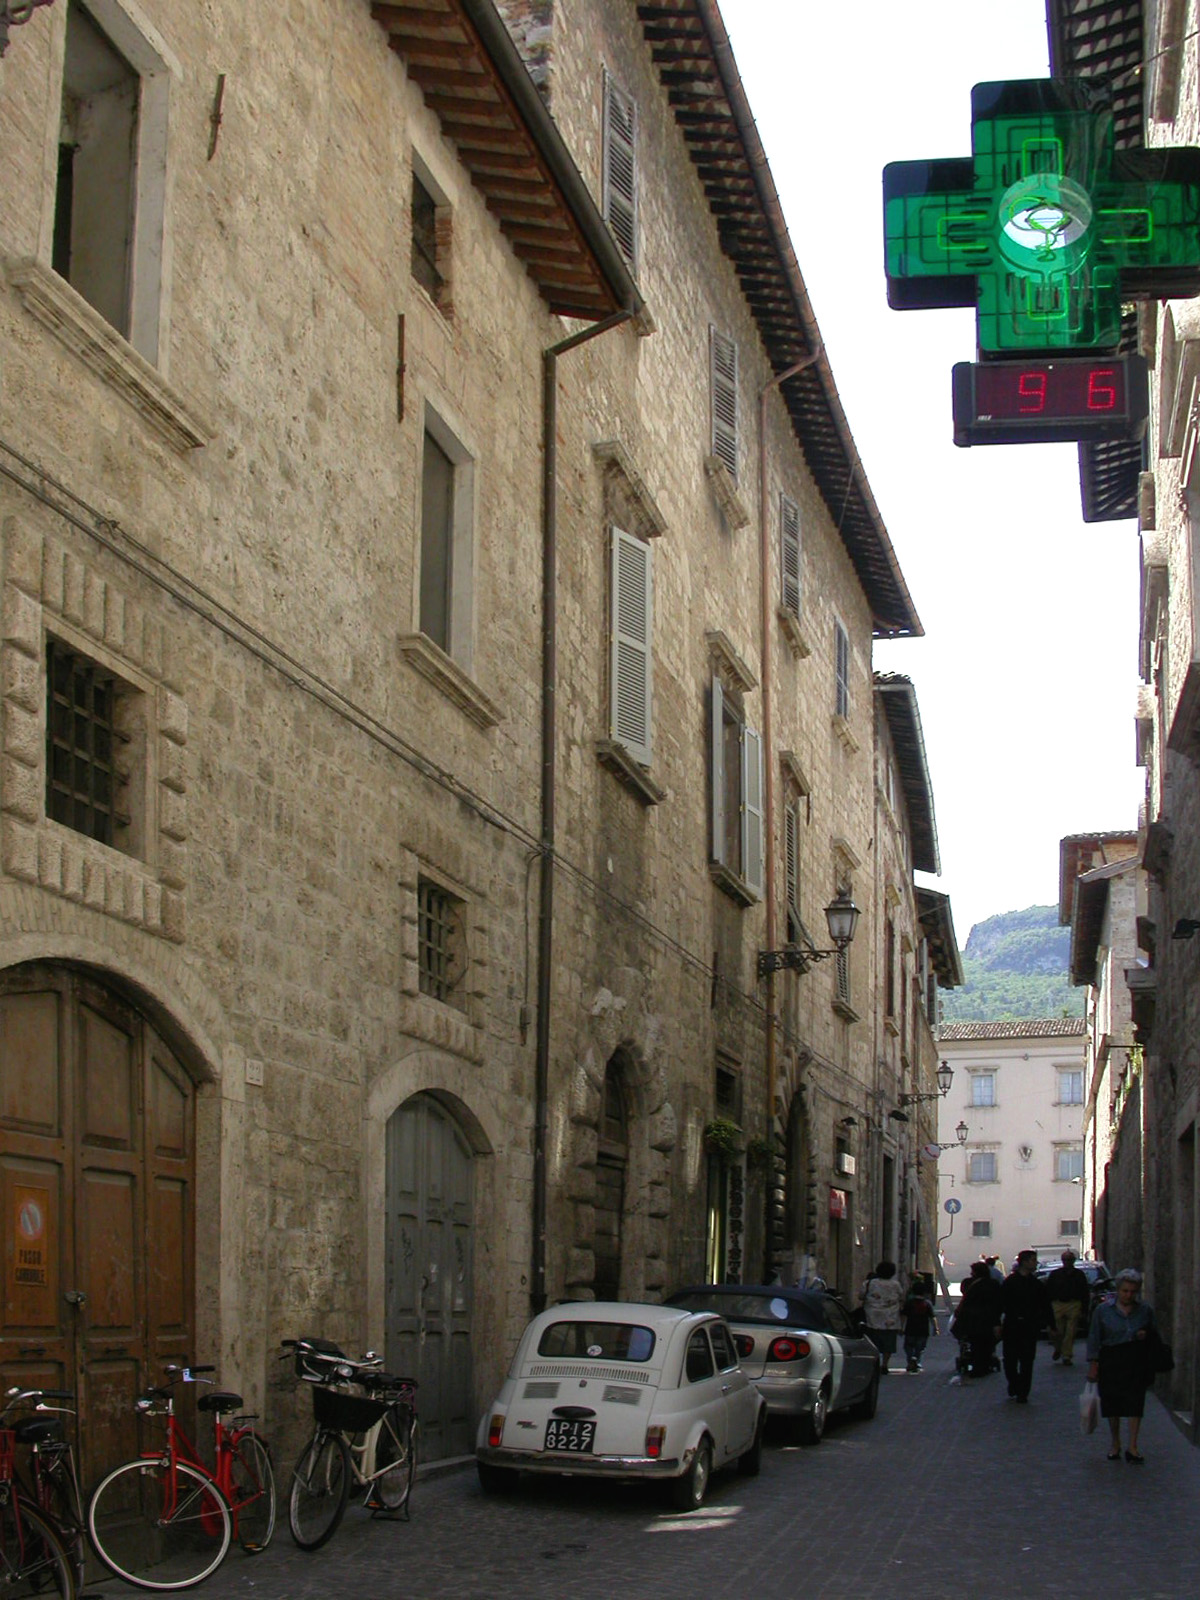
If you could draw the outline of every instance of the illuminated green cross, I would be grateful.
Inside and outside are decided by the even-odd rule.
[[[975,305],[979,351],[990,353],[1117,348],[1123,301],[1200,293],[1200,149],[1115,149],[1111,93],[1095,79],[979,84],[972,91],[972,158],[891,164],[884,169],[885,264],[890,305],[898,309]]]

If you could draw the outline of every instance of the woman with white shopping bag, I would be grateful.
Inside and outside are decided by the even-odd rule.
[[[1128,1419],[1129,1444],[1124,1453],[1126,1463],[1140,1465],[1145,1461],[1137,1446],[1147,1389],[1153,1378],[1150,1342],[1155,1328],[1154,1312],[1140,1297],[1142,1274],[1134,1269],[1126,1269],[1115,1275],[1116,1296],[1101,1303],[1092,1315],[1088,1339],[1088,1383],[1097,1383],[1101,1414],[1109,1421],[1111,1440],[1108,1461],[1121,1461],[1121,1418]]]

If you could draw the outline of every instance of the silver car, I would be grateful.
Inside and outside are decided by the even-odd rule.
[[[685,1288],[668,1297],[667,1304],[692,1311],[709,1310],[723,1315],[733,1332],[742,1369],[755,1384],[766,1402],[769,1414],[789,1419],[801,1444],[816,1445],[822,1440],[828,1415],[844,1409],[867,1421],[876,1414],[881,1359],[873,1342],[855,1329],[845,1305],[830,1292],[778,1286],[713,1285]]]

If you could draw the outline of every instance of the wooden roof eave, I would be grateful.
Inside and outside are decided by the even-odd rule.
[[[492,0],[409,0],[401,5],[371,0],[372,13],[437,117],[446,137],[457,144],[459,157],[552,312],[585,320],[600,320],[619,311],[639,312],[644,304],[631,273],[580,174]],[[524,248],[530,219],[545,220],[553,230],[553,260]]]

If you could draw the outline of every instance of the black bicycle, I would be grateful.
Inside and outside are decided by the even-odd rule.
[[[41,1512],[51,1522],[71,1562],[78,1591],[83,1594],[88,1548],[84,1513],[73,1449],[60,1417],[70,1414],[74,1395],[71,1391],[11,1388],[5,1393],[0,1425],[12,1429],[15,1446],[28,1448],[27,1468],[16,1472],[16,1489],[23,1502]]]
[[[381,1359],[370,1352],[355,1362],[329,1341],[309,1338],[284,1342],[285,1357],[292,1356],[297,1377],[311,1384],[315,1429],[294,1470],[289,1500],[289,1529],[298,1547],[311,1552],[326,1544],[340,1524],[352,1492],[366,1491],[366,1504],[374,1514],[407,1512],[419,1445],[415,1380],[395,1377],[380,1370]]]

